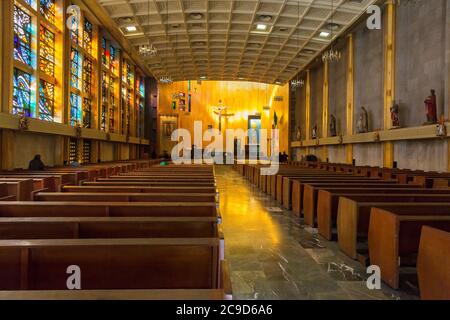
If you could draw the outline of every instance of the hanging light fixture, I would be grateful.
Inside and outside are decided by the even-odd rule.
[[[296,78],[291,80],[290,84],[293,91],[300,87],[303,87],[304,83],[304,81],[303,79],[299,79],[299,77],[298,72]],[[300,50],[300,46],[299,41],[300,37],[298,33],[297,36],[297,49]],[[298,22],[300,19],[300,2],[298,2]],[[299,30],[297,26],[297,31],[299,34],[298,30]]]
[[[157,55],[157,48],[153,46],[154,45],[150,43],[150,40],[148,40],[148,43],[143,45],[140,45],[139,48],[139,54],[145,57],[146,56],[153,56]],[[150,4],[151,0],[149,0],[148,3],[148,18],[150,21]]]
[[[337,62],[341,59],[341,54],[339,50],[334,49],[333,44],[333,29],[335,28],[335,24],[333,23],[334,7],[334,0],[332,0],[331,8],[331,12],[332,16],[331,15],[331,20],[328,25],[329,25],[330,29],[329,35],[331,40],[331,45],[329,50],[325,51],[322,55],[322,61],[330,63]]]
[[[163,84],[172,84],[173,82],[173,80],[171,76],[169,75],[164,75],[160,77],[159,82]],[[165,26],[166,35],[167,37],[167,42],[168,40],[168,32],[169,14],[169,3],[170,2],[166,1],[167,22]],[[165,64],[167,68],[167,59]],[[167,45],[166,47],[166,52],[167,50]]]

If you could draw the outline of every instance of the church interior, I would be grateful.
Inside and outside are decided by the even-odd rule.
[[[0,13],[0,300],[450,300],[450,146],[449,142],[450,56],[450,0],[1,0]]]

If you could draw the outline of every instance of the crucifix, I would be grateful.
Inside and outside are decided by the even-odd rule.
[[[226,118],[234,116],[234,114],[230,114],[226,113],[227,106],[223,106],[222,100],[219,100],[219,106],[216,107],[217,111],[214,111],[215,114],[219,116],[219,132],[222,132],[222,117],[224,117]]]

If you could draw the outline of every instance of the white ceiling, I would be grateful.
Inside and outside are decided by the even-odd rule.
[[[175,80],[194,80],[204,76],[211,80],[244,80],[271,83],[289,81],[330,43],[331,38],[320,38],[319,33],[324,30],[330,31],[328,24],[331,20],[340,27],[332,35],[338,35],[359,18],[369,5],[376,0],[334,0],[334,11],[331,10],[332,0],[101,0],[97,0],[106,10],[131,43],[137,47],[150,41],[158,50],[157,56],[144,58],[155,77],[170,76]],[[257,23],[266,24],[271,31],[265,33],[254,33]],[[127,32],[125,26],[133,25],[137,27],[137,32],[131,33]],[[266,22],[264,16],[272,17]]]

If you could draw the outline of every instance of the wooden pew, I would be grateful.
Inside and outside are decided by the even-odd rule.
[[[361,178],[344,174],[337,174],[309,172],[304,173],[286,174],[280,174],[276,176],[276,183],[275,198],[279,203],[283,205],[285,193],[291,194],[291,188],[292,184],[291,180],[297,179],[301,179],[305,177],[316,177],[314,176],[321,177],[339,177],[352,179],[356,179]],[[289,201],[291,196],[288,196]]]
[[[312,196],[314,196],[314,193],[308,193],[308,196],[305,197],[304,190],[304,186],[307,184],[316,188],[320,189],[320,188],[343,187],[353,185],[363,188],[373,188],[377,187],[390,189],[391,188],[397,188],[400,186],[408,186],[406,185],[399,185],[392,181],[383,181],[375,180],[373,181],[362,178],[361,180],[339,180],[333,179],[329,180],[323,179],[322,180],[312,179],[295,180],[293,183],[292,192],[292,210],[295,215],[300,216],[302,211],[304,208],[304,202],[305,198],[309,202],[313,201]],[[411,188],[414,186],[410,186]]]
[[[17,202],[6,202],[0,202],[0,217],[155,217],[159,216],[166,217],[215,217],[220,218],[216,206],[216,202],[202,202],[198,203],[190,202],[181,202],[177,203],[171,202],[131,202],[127,203],[121,202]]]
[[[434,208],[420,208],[406,212],[401,210],[385,210],[373,207],[371,210],[368,240],[370,260],[371,264],[379,266],[381,271],[381,279],[394,289],[398,289],[400,280],[400,267],[405,265],[404,261],[407,261],[407,265],[416,266],[416,257],[419,250],[420,235],[423,226],[431,226],[450,231],[450,211],[435,213]]]
[[[219,250],[220,242],[218,238],[145,238],[141,239],[81,239],[47,240],[0,240],[0,290],[67,290],[66,282],[68,277],[67,268],[72,265],[78,265],[81,270],[81,284],[83,290],[132,289],[218,289],[220,285],[220,265]]]
[[[354,181],[381,182],[381,180],[370,178],[366,178],[362,177],[339,174],[330,173],[328,174],[308,174],[293,176],[292,177],[288,176],[287,177],[283,176],[282,183],[280,184],[277,183],[277,192],[279,192],[278,198],[283,199],[282,201],[285,207],[290,209],[292,207],[292,201],[294,194],[293,190],[295,183],[296,192],[303,193],[303,186],[301,185],[303,181],[307,182],[315,181],[319,182],[320,181],[330,182],[337,181]],[[395,183],[395,181],[389,181],[386,183]]]
[[[16,196],[14,195],[10,195],[9,192],[8,185],[5,183],[0,183],[0,201],[14,201],[16,200]]]
[[[193,177],[178,176],[170,177],[166,176],[154,177],[142,177],[138,176],[134,177],[126,176],[119,177],[100,178],[95,182],[154,182],[184,182],[188,181],[197,182],[204,182],[215,183],[215,177],[197,177],[191,176]]]
[[[425,202],[428,200],[425,197],[430,195],[424,195],[421,197],[416,197],[416,202],[405,203],[403,202],[364,202],[364,198],[360,201],[345,197],[340,197],[339,202],[337,221],[338,242],[340,249],[350,257],[354,259],[363,259],[364,262],[366,258],[364,250],[361,255],[357,254],[362,251],[358,246],[362,245],[367,239],[369,227],[371,207],[375,207],[387,210],[396,210],[396,212],[406,212],[422,210],[433,210],[438,214],[449,212],[450,205],[445,195],[439,195],[433,199],[436,203]]]
[[[408,186],[402,187],[400,184],[399,188],[392,188],[388,189],[384,188],[361,188],[354,186],[355,187],[328,188],[320,189],[317,198],[317,215],[318,231],[321,236],[328,240],[333,240],[333,227],[335,227],[337,219],[339,198],[342,197],[350,197],[354,195],[379,195],[388,194],[392,195],[425,194],[450,194],[450,190],[440,190],[421,188],[411,188]]]
[[[83,193],[79,192],[71,193],[67,192],[59,193],[46,193],[42,192],[35,195],[34,200],[37,201],[85,201],[90,202],[94,201],[103,202],[175,202],[213,202],[218,200],[216,193],[193,193],[189,194],[183,193]]]
[[[75,193],[73,192],[89,193],[93,192],[94,193],[186,193],[190,194],[195,193],[214,193],[218,194],[217,186],[194,186],[196,187],[188,186],[136,186],[130,185],[132,186],[66,186],[61,190],[64,192],[68,192]]]
[[[103,181],[99,182],[86,182],[81,185],[84,186],[139,186],[143,187],[148,186],[193,186],[199,187],[200,186],[215,186],[215,182],[205,181],[149,181],[145,182],[121,181]]]
[[[0,179],[5,178],[11,178],[30,179],[30,177],[33,181],[34,187],[33,186],[34,192],[38,192],[43,191],[45,190],[50,192],[54,192],[58,190],[57,180],[56,177],[43,175],[33,175],[32,177],[25,175],[4,175],[0,174]]]
[[[3,183],[7,185],[9,195],[14,195],[18,201],[31,201],[32,199],[34,188],[34,183],[32,179],[9,178],[0,178],[0,183]]]
[[[229,268],[227,262],[223,260],[220,263],[220,281],[218,289],[145,289],[131,290],[127,289],[121,290],[36,290],[0,291],[0,300],[178,300],[182,301],[191,300],[232,300],[232,291]]]
[[[450,300],[450,259],[449,255],[450,249],[450,233],[440,230],[425,226],[422,229],[417,264],[417,270],[421,299],[426,300]]]
[[[40,217],[36,218],[4,218],[0,219],[0,240],[51,239],[82,239],[115,238],[213,238],[215,237],[223,239],[218,227],[218,219],[215,217]]]

